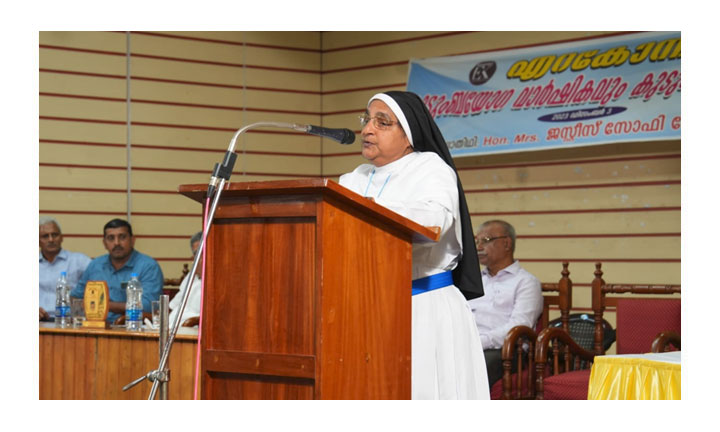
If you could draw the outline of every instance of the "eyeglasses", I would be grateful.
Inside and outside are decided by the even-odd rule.
[[[502,238],[506,238],[509,236],[486,237],[488,236],[484,237],[482,237],[478,238],[478,243],[481,245],[485,245],[497,239]]]
[[[386,130],[399,122],[390,120],[384,117],[378,117],[380,116],[371,117],[366,113],[360,116],[359,115],[360,124],[363,129],[372,119],[374,127],[380,130]]]

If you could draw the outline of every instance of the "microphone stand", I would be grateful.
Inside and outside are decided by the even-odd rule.
[[[312,126],[278,122],[257,122],[244,127],[234,133],[224,158],[222,164],[216,164],[208,186],[207,199],[214,198],[204,227],[200,245],[194,259],[192,268],[189,274],[188,285],[183,295],[180,309],[175,317],[156,370],[151,371],[146,375],[135,380],[122,389],[126,390],[146,379],[154,381],[148,399],[149,401],[154,399],[161,380],[166,379],[169,373],[166,368],[172,346],[176,336],[181,318],[188,300],[191,289],[193,279],[205,249],[205,244],[223,188],[231,176],[237,155],[234,152],[236,142],[239,136],[251,128],[262,127],[268,127],[287,128],[307,133],[311,131]]]

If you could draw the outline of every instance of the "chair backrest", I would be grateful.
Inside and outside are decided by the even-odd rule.
[[[606,284],[602,277],[601,263],[596,263],[595,278],[592,284],[592,306],[594,314],[595,327],[594,338],[594,351],[598,354],[604,354],[603,338],[604,334],[602,329],[603,315],[606,307],[615,307],[617,314],[616,334],[617,340],[616,350],[618,354],[638,353],[649,353],[654,338],[662,331],[671,331],[680,332],[680,298],[659,298],[655,296],[677,294],[681,292],[681,285],[658,285]],[[608,297],[607,294],[628,294],[655,295],[651,298],[628,298]]]
[[[617,344],[616,349],[618,354],[647,353],[651,351],[651,346],[654,339],[658,334],[664,331],[672,331],[680,333],[681,329],[680,299],[649,299],[630,298],[617,300],[617,323],[616,327],[617,337]]]
[[[586,313],[577,313],[569,315],[569,334],[572,339],[585,350],[590,351],[594,351],[594,329],[595,325],[593,316]],[[604,331],[603,346],[606,351],[616,339],[616,332],[606,320],[603,320],[603,333]],[[550,321],[547,327],[562,327],[562,322],[560,318]]]
[[[556,283],[542,283],[541,286],[543,294],[543,309],[535,329],[537,333],[549,325],[549,314],[550,306],[558,306],[561,314],[560,319],[562,323],[562,327],[567,330],[569,329],[568,322],[570,310],[572,306],[572,281],[569,277],[570,273],[568,269],[570,263],[566,261],[562,263],[561,279]]]
[[[549,324],[549,311],[551,306],[558,306],[561,314],[560,321],[564,329],[569,330],[569,313],[572,303],[572,282],[569,277],[568,262],[563,262],[560,280],[556,283],[541,283],[543,294],[543,310],[534,330],[524,326],[517,326],[510,330],[505,338],[502,350],[503,367],[502,394],[502,399],[526,399],[535,397],[535,369],[534,356],[537,333]],[[526,353],[523,355],[516,355],[516,353]],[[496,390],[494,385],[492,390]]]

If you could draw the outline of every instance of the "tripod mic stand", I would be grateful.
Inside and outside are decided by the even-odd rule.
[[[344,144],[350,144],[354,142],[355,136],[352,132],[346,129],[335,129],[321,128],[316,126],[277,122],[257,122],[244,127],[235,132],[221,164],[216,163],[208,187],[205,208],[213,200],[204,224],[201,242],[194,258],[192,267],[189,274],[191,279],[196,273],[200,260],[204,253],[207,236],[211,228],[217,206],[225,184],[229,181],[237,156],[234,151],[236,142],[239,136],[250,129],[258,127],[268,127],[285,128],[330,138]],[[145,379],[150,379],[153,383],[148,400],[154,400],[159,385],[162,380],[168,378],[169,374],[166,368],[171,349],[177,333],[181,318],[191,292],[189,284],[183,295],[180,308],[173,322],[166,342],[160,358],[158,368],[139,378],[126,386],[128,388],[133,386]]]

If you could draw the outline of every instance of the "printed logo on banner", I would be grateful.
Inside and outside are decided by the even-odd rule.
[[[497,68],[496,62],[492,61],[483,61],[478,63],[474,66],[470,72],[469,77],[469,81],[474,85],[480,85],[490,80],[494,74]]]
[[[619,142],[680,139],[681,39],[679,32],[640,32],[633,34],[482,54],[435,58],[411,61],[407,90],[419,94],[441,130],[453,156],[523,151]]]

